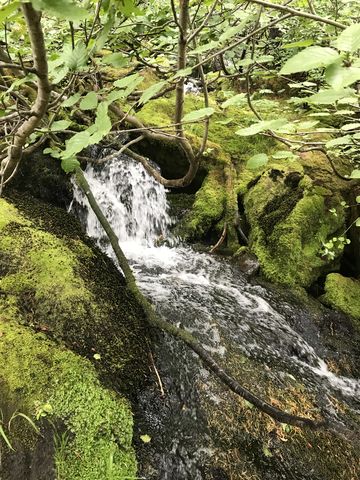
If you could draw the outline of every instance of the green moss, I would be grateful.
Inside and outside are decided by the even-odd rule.
[[[327,274],[325,285],[325,294],[321,297],[321,301],[330,306],[339,310],[340,310],[358,320],[360,320],[360,281],[352,278],[345,277],[336,273]],[[360,327],[359,323],[356,324]]]
[[[2,198],[0,198],[0,230],[7,226],[6,225],[15,220],[21,224],[25,224],[29,223],[29,222],[19,215],[18,212],[15,207],[9,204]]]
[[[105,375],[115,376],[119,388],[128,388],[137,380],[134,371],[143,368],[142,352],[145,347],[142,343],[142,312],[136,301],[123,284],[120,276],[113,264],[101,254],[92,249],[79,239],[75,229],[75,238],[71,238],[68,233],[62,237],[43,229],[47,228],[59,232],[66,232],[71,229],[66,225],[67,217],[59,210],[59,219],[61,226],[57,225],[57,209],[51,208],[51,221],[45,214],[47,207],[42,204],[43,216],[37,202],[32,201],[34,216],[32,223],[10,203],[3,200],[0,206],[0,218],[9,218],[9,223],[0,232],[0,288],[4,295],[15,295],[17,308],[23,313],[23,321],[31,326],[45,330],[54,337],[64,341],[80,354],[92,357],[94,350],[102,355],[101,368]],[[129,374],[129,382],[124,380]]]
[[[127,401],[102,387],[90,363],[69,351],[62,349],[46,339],[43,334],[34,334],[28,328],[17,325],[10,319],[15,313],[4,307],[2,302],[0,318],[1,341],[0,346],[0,361],[2,366],[0,374],[1,399],[0,406],[4,408],[4,397],[14,409],[33,417],[45,406],[52,411],[46,416],[55,425],[60,422],[65,425],[67,434],[65,444],[56,444],[55,459],[57,477],[69,480],[97,480],[101,478],[122,479],[126,476],[134,476],[136,472],[136,464],[134,452],[131,447],[132,433],[132,417],[131,410]],[[109,458],[112,458],[111,475],[108,471]],[[19,444],[23,439],[23,432],[20,432]]]
[[[221,170],[212,169],[208,174],[201,188],[196,194],[194,203],[191,211],[185,220],[184,227],[185,236],[192,239],[201,238],[206,235],[209,230],[222,218],[226,203],[226,190],[224,181]]]
[[[256,254],[260,262],[262,272],[269,280],[286,285],[307,287],[318,278],[321,273],[334,267],[334,263],[323,258],[320,253],[323,243],[343,229],[345,217],[343,208],[340,204],[341,197],[335,194],[332,198],[327,200],[322,196],[316,193],[311,188],[303,190],[300,169],[293,171],[291,166],[281,169],[269,168],[257,180],[254,185],[250,185],[248,192],[245,196],[244,201],[246,215],[251,226],[250,246],[252,251]],[[336,206],[337,210],[337,216],[330,213],[329,209]]]

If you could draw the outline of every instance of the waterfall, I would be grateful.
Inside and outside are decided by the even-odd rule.
[[[247,281],[234,265],[224,259],[196,252],[185,246],[173,246],[169,229],[171,225],[165,189],[149,176],[141,165],[124,155],[100,166],[88,165],[85,174],[94,195],[114,230],[136,276],[139,287],[156,306],[158,313],[170,321],[182,325],[197,336],[209,352],[225,358],[229,344],[243,355],[269,366],[278,379],[295,378],[324,398],[336,394],[350,402],[354,411],[360,408],[360,384],[358,380],[337,375],[331,372],[319,352],[325,352],[326,348],[321,342],[311,312],[292,306],[271,290]],[[173,413],[171,419],[154,420],[158,393],[145,394],[144,409],[151,425],[155,422],[158,426],[158,434],[164,443],[157,453],[152,461],[158,464],[158,474],[149,478],[197,480],[203,478],[197,463],[211,454],[211,440],[206,433],[206,421],[203,425],[192,387],[195,377],[209,385],[207,390],[211,396],[212,380],[191,354],[180,353],[178,343],[169,339],[165,347],[159,345],[157,351],[159,365],[169,389],[177,382],[176,395],[169,393],[168,407]],[[80,191],[74,186],[73,206],[86,227],[88,235],[94,238],[108,254],[112,253],[103,231]],[[223,400],[215,393],[211,398],[215,408]],[[189,437],[189,423],[193,423],[193,417],[198,419]],[[297,324],[306,325],[309,332],[304,328],[296,328]],[[188,410],[183,411],[182,404],[187,404]]]

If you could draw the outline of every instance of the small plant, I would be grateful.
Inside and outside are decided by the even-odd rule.
[[[11,429],[11,425],[13,421],[17,418],[24,418],[31,426],[35,431],[36,433],[40,433],[38,428],[30,417],[29,417],[23,413],[19,412],[14,412],[6,426],[4,422],[3,412],[1,410],[0,412],[1,416],[0,425],[0,438],[2,438],[5,442],[9,449],[14,451],[15,450],[12,445],[6,432],[4,427],[7,427],[8,432],[10,433]]]

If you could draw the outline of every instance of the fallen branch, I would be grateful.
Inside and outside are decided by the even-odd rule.
[[[78,186],[88,199],[90,206],[106,233],[116,256],[117,260],[125,278],[127,286],[143,309],[147,321],[151,326],[159,329],[165,332],[187,344],[190,349],[197,354],[207,368],[215,374],[218,379],[232,391],[255,406],[261,411],[279,422],[303,428],[309,428],[313,430],[328,430],[347,439],[356,440],[356,433],[350,430],[339,422],[325,419],[317,420],[295,415],[281,410],[263,400],[241,385],[216,362],[200,343],[191,333],[168,322],[156,314],[154,308],[138,289],[135,278],[127,260],[119,244],[118,238],[97,203],[92,193],[89,185],[81,169],[77,168],[75,174],[75,179]]]

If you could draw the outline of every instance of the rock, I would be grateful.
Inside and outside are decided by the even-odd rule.
[[[142,321],[143,313],[112,262],[83,235],[77,221],[62,210],[41,203],[28,196],[11,194],[11,199],[0,198],[0,314],[0,408],[6,423],[14,412],[21,412],[35,422],[36,415],[49,420],[50,425],[43,425],[43,434],[55,439],[42,459],[41,454],[43,441],[24,418],[15,418],[10,433],[5,429],[16,452],[7,451],[2,457],[1,478],[7,480],[23,478],[50,480],[55,477],[71,480],[98,480],[106,477],[110,461],[112,480],[136,476],[136,459],[131,446],[132,436],[132,410],[124,394],[133,392],[146,373],[146,351]],[[116,394],[101,385],[98,375],[123,395]],[[96,365],[97,375],[88,358]],[[30,475],[31,468],[36,470]]]
[[[337,273],[332,273],[327,275],[325,283],[325,294],[319,298],[322,302],[351,316],[358,321],[360,320],[360,280],[343,276]],[[360,323],[356,321],[356,325],[360,328]]]
[[[253,277],[259,272],[260,264],[256,256],[247,250],[241,249],[240,253],[236,255],[236,262],[240,270],[249,277]]]

